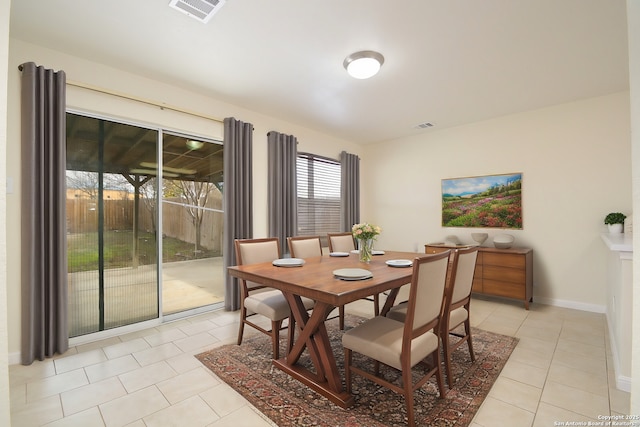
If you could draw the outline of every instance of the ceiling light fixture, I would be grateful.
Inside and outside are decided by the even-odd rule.
[[[193,140],[188,140],[186,141],[186,145],[189,149],[193,150],[197,150],[203,147],[204,143],[204,142]]]
[[[350,55],[344,60],[343,65],[344,67],[351,76],[358,79],[366,79],[371,77],[378,73],[379,70],[384,62],[384,58],[380,53],[373,51],[360,51]]]

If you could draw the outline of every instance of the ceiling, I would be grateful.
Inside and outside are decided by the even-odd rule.
[[[157,144],[158,132],[155,130],[69,113],[66,116],[67,170],[91,172],[102,171],[109,174],[120,174],[133,180],[149,179],[158,175],[157,154]],[[219,185],[223,180],[223,144],[218,144],[191,140],[179,135],[163,132],[162,145],[162,161],[163,175],[165,179],[214,183]]]
[[[364,145],[571,101],[628,90],[628,56],[625,0],[406,0],[398,2],[375,0],[229,0],[206,25],[169,7],[169,0],[115,0],[94,2],[71,0],[12,0],[10,30],[11,37],[156,79],[340,138]],[[341,64],[346,56],[359,50],[376,50],[386,58],[380,73],[367,81],[350,78]],[[429,121],[435,126],[421,130],[415,126]]]

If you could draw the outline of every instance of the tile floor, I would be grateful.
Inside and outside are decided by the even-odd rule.
[[[74,348],[63,356],[26,366],[16,365],[10,367],[12,426],[121,426],[142,427],[161,426],[260,427],[273,425],[241,397],[202,366],[193,356],[201,351],[235,341],[238,312],[217,311]],[[519,303],[473,298],[471,315],[473,325],[486,330],[519,337],[520,341],[494,386],[473,420],[471,427],[524,426],[554,426],[558,422],[596,421],[599,415],[627,414],[629,410],[629,394],[615,389],[604,315],[535,304],[527,312]],[[372,314],[371,302],[359,301],[346,307],[348,312],[366,316]]]

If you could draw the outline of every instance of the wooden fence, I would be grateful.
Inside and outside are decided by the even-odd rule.
[[[195,228],[187,209],[179,204],[184,202],[179,199],[165,199],[168,203],[163,203],[163,235],[195,244],[196,237]],[[67,232],[72,234],[98,232],[98,205],[96,200],[79,197],[67,198]],[[216,191],[209,196],[201,227],[201,246],[207,250],[222,251],[223,217],[222,213],[210,209],[222,210],[222,195]],[[120,230],[132,230],[134,218],[134,200],[128,200],[106,199],[104,203],[104,227],[105,231]],[[141,198],[139,206],[139,214],[138,225],[140,231],[155,232],[152,212]]]

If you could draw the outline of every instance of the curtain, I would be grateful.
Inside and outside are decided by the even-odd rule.
[[[282,254],[286,254],[288,250],[286,237],[297,235],[297,180],[296,171],[297,149],[297,141],[296,137],[272,131],[268,134],[268,224],[270,237],[279,237]]]
[[[66,234],[66,77],[63,71],[55,72],[29,62],[18,67],[22,71],[21,88],[21,141],[22,171],[21,273],[22,310],[21,329],[21,362],[25,365],[31,364],[35,359],[42,360],[58,353],[63,354],[68,348],[67,269]]]
[[[233,118],[224,118],[224,183],[223,187],[224,221],[223,264],[225,274],[225,309],[232,311],[240,308],[240,292],[236,278],[230,276],[227,272],[227,267],[236,265],[234,239],[253,238],[253,226],[252,215],[253,211],[252,184],[252,142],[253,128],[252,124],[244,123]]]
[[[360,221],[360,179],[359,156],[342,151],[340,155],[341,169],[341,227],[343,231],[351,231],[352,226]]]

